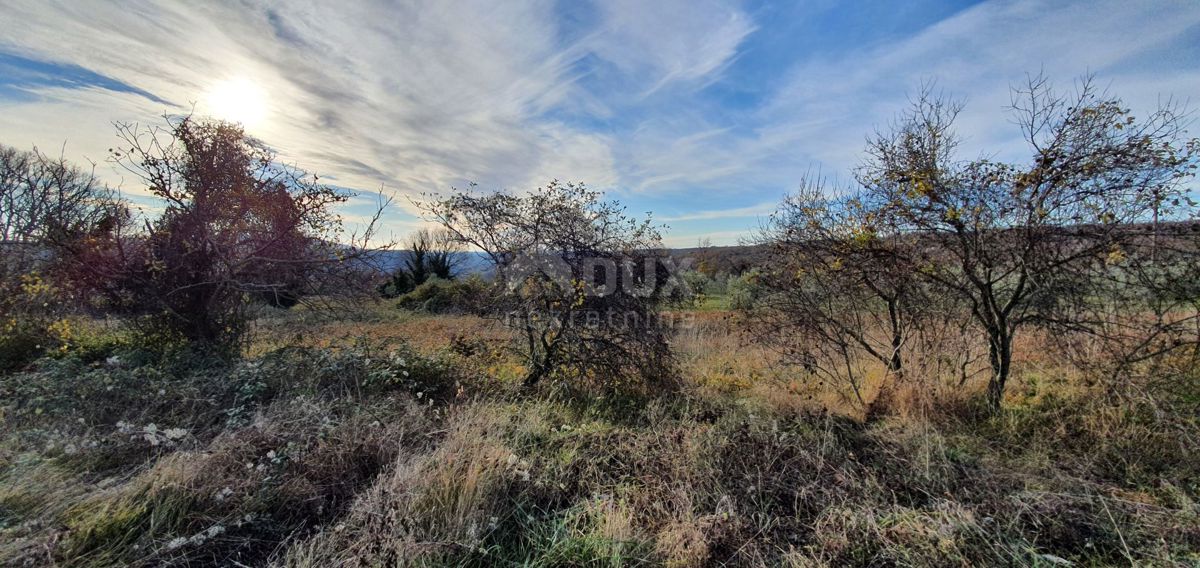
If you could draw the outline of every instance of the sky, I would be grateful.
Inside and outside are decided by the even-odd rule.
[[[97,163],[95,172],[130,198],[152,208],[145,191],[107,162],[107,149],[115,144],[113,121],[163,124],[163,116],[192,112],[240,122],[289,162],[318,175],[326,182],[361,193],[342,209],[351,225],[371,211],[380,190],[396,199],[383,221],[383,235],[401,237],[423,223],[408,200],[476,183],[483,189],[527,190],[553,179],[582,182],[665,224],[667,245],[735,244],[750,234],[802,177],[818,173],[837,183],[850,181],[868,134],[889,124],[924,83],[966,103],[958,124],[966,153],[1015,160],[1027,157],[1007,107],[1011,87],[1040,71],[1063,91],[1089,73],[1138,113],[1151,111],[1165,98],[1200,103],[1200,1],[881,0],[776,2],[723,0],[471,0],[330,2],[267,0],[172,1],[4,0],[0,13],[0,143]]]

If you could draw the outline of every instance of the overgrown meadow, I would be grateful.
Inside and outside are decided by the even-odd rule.
[[[1200,563],[1200,227],[1193,198],[1200,143],[1186,137],[1184,116],[1168,107],[1140,121],[1088,81],[1066,96],[1033,77],[1014,97],[1016,122],[1030,142],[1031,162],[1007,164],[957,157],[953,121],[962,105],[924,92],[891,131],[871,139],[851,189],[806,179],[746,246],[666,250],[659,226],[581,184],[556,182],[525,192],[455,190],[414,203],[431,226],[393,247],[378,248],[374,222],[358,233],[342,226],[336,208],[352,196],[288,165],[237,125],[182,116],[157,129],[120,124],[112,158],[166,205],[160,216],[144,218],[88,172],[40,153],[0,148],[0,277],[0,564],[14,566],[1194,566]]]
[[[137,338],[97,327],[83,331],[68,349],[3,377],[4,423],[0,554],[9,565],[714,565],[1189,565],[1200,549],[1195,389],[1168,402],[1113,402],[1034,343],[1022,348],[1019,380],[1002,413],[988,413],[970,391],[950,400],[912,401],[887,417],[869,422],[842,391],[795,377],[765,350],[740,340],[727,311],[705,310],[672,338],[687,380],[676,393],[643,398],[585,397],[566,388],[547,388],[532,397],[520,387],[524,369],[505,352],[505,330],[476,316],[408,313],[383,302],[349,320],[329,321],[304,313],[266,309],[255,322],[262,329],[246,358],[232,363],[180,351],[162,353],[139,346]]]

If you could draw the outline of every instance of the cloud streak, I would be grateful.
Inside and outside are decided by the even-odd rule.
[[[723,219],[754,218],[770,215],[776,208],[778,203],[774,201],[769,201],[746,207],[698,211],[678,215],[662,217],[658,219],[667,222],[708,220]]]
[[[1159,93],[1200,94],[1200,34],[1200,4],[1184,1],[1037,2],[1032,0],[992,0],[958,11],[933,10],[932,0],[907,12],[951,14],[896,32],[855,40],[842,30],[883,23],[836,20],[848,16],[822,3],[800,6],[785,21],[765,16],[771,7],[734,0],[563,2],[528,0],[501,3],[478,0],[426,3],[372,0],[340,6],[315,1],[231,0],[192,4],[147,0],[121,8],[101,2],[10,0],[0,10],[8,25],[0,29],[0,50],[19,78],[0,79],[0,141],[17,146],[67,147],[68,154],[101,162],[114,141],[110,121],[156,121],[165,113],[210,112],[205,94],[222,81],[250,80],[267,92],[267,118],[251,131],[277,148],[286,159],[342,187],[393,192],[402,207],[410,197],[476,181],[485,187],[528,188],[554,178],[580,180],[613,192],[636,210],[667,210],[693,234],[709,231],[728,241],[813,168],[843,178],[856,163],[865,135],[902,109],[907,94],[928,79],[969,103],[961,122],[970,149],[1019,156],[1018,136],[1003,112],[1009,84],[1040,68],[1059,81],[1093,71],[1139,109],[1154,104]],[[418,221],[403,207],[387,221],[407,230]],[[110,180],[137,196],[138,185],[107,170]],[[765,49],[753,41],[759,36],[793,38]],[[891,18],[882,7],[872,18]]]

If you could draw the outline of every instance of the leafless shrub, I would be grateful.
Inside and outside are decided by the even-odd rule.
[[[661,299],[670,293],[671,279],[656,251],[660,248],[660,235],[648,219],[639,221],[626,216],[622,207],[580,184],[551,183],[524,196],[501,193],[480,194],[462,190],[442,199],[421,204],[425,211],[466,245],[486,253],[497,270],[494,283],[495,312],[521,336],[519,352],[528,368],[524,383],[531,387],[552,373],[574,384],[619,385],[638,378],[640,382],[670,379],[673,365],[664,327],[657,314]]]
[[[912,296],[920,294],[910,268],[904,265],[905,256],[891,249],[903,244],[893,236],[881,238],[879,229],[870,224],[865,203],[855,196],[829,197],[830,189],[819,179],[805,180],[798,192],[786,198],[767,223],[758,239],[770,249],[769,261],[760,276],[759,283],[769,291],[750,311],[749,317],[758,338],[779,348],[792,360],[823,379],[846,384],[860,404],[865,404],[861,362],[862,356],[877,360],[891,375],[904,373],[903,346],[923,304]]]

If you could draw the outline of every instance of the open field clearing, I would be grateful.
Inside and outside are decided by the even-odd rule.
[[[903,2],[801,2],[781,0],[367,0],[66,1],[0,0],[0,567],[750,567],[1200,567],[1200,122],[1200,0],[907,0]]]
[[[702,565],[718,563],[809,566],[884,563],[927,565],[1193,563],[1200,545],[1196,436],[1196,392],[1181,393],[1177,415],[1135,401],[1111,402],[1058,365],[1056,354],[1033,343],[1020,347],[1016,380],[1003,413],[989,416],[966,394],[955,400],[907,401],[890,417],[865,424],[851,396],[779,366],[767,350],[744,342],[728,313],[704,312],[674,338],[686,382],[677,393],[637,400],[583,398],[550,384],[534,399],[519,396],[520,368],[501,348],[504,331],[477,317],[400,313],[384,304],[355,319],[302,325],[296,312],[264,318],[250,357],[232,365],[166,357],[148,358],[98,334],[91,344],[4,378],[0,487],[0,555],[6,565],[214,564],[339,565]],[[275,349],[281,333],[321,339]]]

